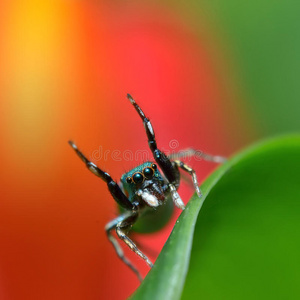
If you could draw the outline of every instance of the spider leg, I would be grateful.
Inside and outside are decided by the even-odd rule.
[[[111,230],[115,229],[118,224],[130,217],[134,216],[135,212],[128,212],[121,215],[107,224],[105,228],[106,233],[109,240],[112,244],[119,258],[135,273],[140,281],[144,280],[143,279],[141,275],[135,266],[131,263],[129,259],[125,257],[124,253],[116,238],[112,235]]]
[[[118,237],[125,242],[128,247],[139,256],[151,267],[153,267],[152,263],[146,255],[140,251],[136,245],[127,235],[127,233],[135,222],[137,219],[138,215],[137,213],[133,215],[132,215],[120,222],[116,225],[116,232]]]
[[[168,182],[172,184],[177,188],[179,184],[180,176],[178,169],[174,166],[170,160],[167,156],[165,156],[167,155],[157,148],[157,144],[155,138],[155,134],[151,123],[149,119],[147,118],[142,110],[132,97],[128,94],[127,97],[136,110],[143,121],[143,122],[148,139],[148,142],[150,149],[152,152],[155,160],[160,167],[168,181]]]
[[[194,185],[197,194],[200,198],[202,196],[201,189],[200,191],[199,184],[197,178],[196,173],[192,168],[181,161],[177,160],[176,159],[173,163],[177,165],[178,167],[187,172],[192,176],[193,185]]]
[[[106,182],[109,190],[114,199],[118,204],[126,209],[131,210],[135,209],[134,208],[133,204],[132,204],[122,191],[118,184],[114,181],[108,173],[102,170],[93,163],[87,159],[84,155],[71,140],[69,143],[79,157],[85,164],[90,171],[95,175],[99,177]]]
[[[172,163],[170,159],[162,151],[157,148],[157,144],[155,138],[155,134],[151,123],[149,119],[147,118],[142,110],[132,97],[128,94],[127,96],[131,103],[135,108],[139,115],[143,121],[144,126],[148,138],[148,142],[150,149],[152,152],[155,160],[160,167],[163,172],[169,183],[168,185],[172,199],[175,205],[180,209],[184,210],[185,206],[178,193],[177,189],[179,185],[180,177],[179,171],[177,165]]]
[[[199,150],[198,150],[191,148],[187,148],[189,149],[182,150],[178,152],[173,153],[169,155],[168,154],[168,158],[173,159],[177,159],[189,157],[194,156],[202,157],[204,160],[209,161],[216,163],[223,163],[227,160],[225,157],[214,155],[207,154]]]

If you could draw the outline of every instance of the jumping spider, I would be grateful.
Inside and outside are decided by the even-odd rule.
[[[152,268],[153,265],[146,255],[139,250],[134,242],[128,237],[127,233],[135,223],[146,215],[148,224],[146,232],[150,228],[154,229],[152,220],[159,214],[161,215],[164,223],[158,222],[159,226],[163,226],[170,218],[174,203],[179,209],[184,210],[185,206],[177,191],[180,181],[180,177],[179,168],[191,175],[194,187],[198,196],[202,196],[195,171],[179,159],[186,156],[200,155],[206,160],[218,163],[224,162],[225,158],[218,156],[213,156],[193,149],[189,149],[168,155],[158,149],[153,128],[150,121],[132,97],[128,93],[127,97],[136,110],[143,122],[148,139],[148,143],[156,163],[150,162],[146,162],[126,173],[121,178],[121,184],[120,186],[113,180],[109,174],[98,167],[86,158],[73,142],[69,140],[69,143],[83,162],[92,173],[105,181],[112,196],[120,207],[121,214],[105,226],[106,233],[117,254],[124,263],[142,280],[140,273],[124,255],[123,251],[115,237],[110,233],[114,228],[118,237],[126,243],[128,247],[138,255]]]

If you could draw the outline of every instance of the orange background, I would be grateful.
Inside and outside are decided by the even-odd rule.
[[[103,182],[89,173],[66,142],[72,138],[89,158],[100,146],[104,150],[132,150],[147,149],[147,141],[141,121],[125,97],[130,92],[153,122],[159,147],[168,150],[170,141],[176,139],[179,144],[178,150],[191,146],[211,153],[229,155],[250,140],[252,135],[243,107],[234,101],[238,92],[232,88],[231,79],[226,76],[228,62],[222,58],[212,32],[203,19],[203,31],[196,33],[186,19],[162,6],[145,4],[138,1],[105,3],[50,1],[29,1],[1,2],[0,13],[0,99],[2,116],[0,120],[1,154],[0,267],[0,299],[123,299],[130,295],[139,284],[134,274],[118,259],[104,232],[104,225],[116,216],[116,207]],[[159,233],[145,236],[135,235],[134,239],[154,261],[172,229],[175,217],[170,225]],[[114,161],[109,154],[108,159],[95,162],[116,179],[140,162]],[[200,180],[204,179],[215,166],[209,163],[191,161],[191,165],[196,169]],[[128,255],[145,275],[149,269],[140,259],[126,250]],[[184,183],[180,191],[185,203],[194,190]]]

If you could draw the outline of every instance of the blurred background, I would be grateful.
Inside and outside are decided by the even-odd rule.
[[[135,159],[123,159],[124,152],[148,151],[146,137],[141,121],[125,96],[130,92],[152,121],[160,148],[168,152],[192,147],[211,153],[229,156],[252,142],[262,138],[299,130],[300,103],[299,98],[300,59],[299,6],[295,1],[239,1],[235,0],[195,1],[57,1],[57,0],[0,1],[0,152],[1,156],[0,231],[0,299],[125,299],[140,285],[134,274],[119,260],[105,236],[104,225],[118,214],[116,206],[104,183],[89,172],[67,144],[68,139],[73,139],[84,153],[117,180],[125,172],[141,162]],[[134,234],[133,239],[154,261],[167,238],[179,213],[177,209],[169,225],[158,233],[145,235]],[[201,181],[216,167],[210,163],[191,160],[189,164],[196,170]],[[145,276],[149,268],[138,258],[126,249],[127,254]],[[179,191],[186,203],[194,190],[183,181]]]

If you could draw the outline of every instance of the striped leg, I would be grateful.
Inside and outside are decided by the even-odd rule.
[[[111,231],[114,229],[121,223],[125,220],[129,218],[132,218],[134,213],[132,212],[128,212],[121,215],[107,224],[105,227],[105,230],[107,234],[107,236],[109,240],[112,244],[119,258],[135,273],[140,281],[144,280],[143,279],[141,275],[135,266],[131,263],[129,259],[125,257],[124,253],[116,238],[112,235]]]
[[[131,96],[128,93],[127,97],[141,118],[143,122],[146,133],[148,140],[148,144],[151,151],[155,160],[163,172],[165,176],[169,182],[170,183],[176,186],[178,186],[179,182],[179,173],[165,153],[159,149],[158,149],[155,137],[154,129],[153,128],[151,122],[146,116],[143,111],[140,107]]]
[[[171,159],[177,159],[189,157],[194,156],[200,157],[207,161],[210,161],[216,163],[224,163],[227,159],[221,156],[212,155],[201,152],[203,151],[192,149],[194,148],[190,148],[188,149],[182,150],[178,152],[174,153],[172,153],[169,155],[167,156]]]
[[[174,161],[174,162],[178,167],[187,172],[192,176],[193,184],[197,193],[197,194],[200,198],[202,195],[201,190],[200,190],[197,178],[196,173],[193,169],[181,161],[177,160]]]
[[[93,163],[87,159],[87,158],[77,147],[74,142],[70,141],[69,142],[70,145],[89,170],[90,171],[95,175],[100,178],[107,183],[108,188],[111,194],[114,199],[118,204],[126,209],[131,210],[135,208],[123,192],[117,183],[113,180],[109,174],[98,167]]]
[[[116,228],[116,232],[119,238],[124,241],[129,248],[138,255],[151,267],[153,267],[153,265],[149,258],[138,249],[136,245],[127,235],[127,233],[128,231],[136,220],[136,216],[134,219],[132,217],[128,217],[130,218],[125,219],[117,224]]]

